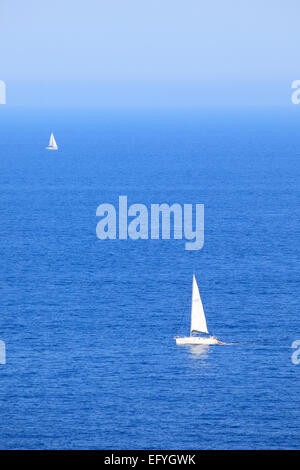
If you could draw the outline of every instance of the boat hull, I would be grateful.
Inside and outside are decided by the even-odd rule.
[[[176,345],[196,345],[200,344],[205,345],[221,344],[225,344],[220,341],[216,338],[212,336],[207,338],[205,337],[195,337],[192,336],[188,337],[177,337],[173,338],[176,340]]]
[[[46,149],[49,150],[58,150],[58,147],[51,147],[47,146]]]

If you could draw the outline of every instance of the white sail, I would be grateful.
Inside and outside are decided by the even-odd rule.
[[[58,147],[55,140],[53,133],[51,133],[51,134],[48,147],[45,148],[50,149],[57,150],[58,148]]]
[[[198,287],[195,276],[193,274],[193,280],[192,299],[191,322],[191,335],[193,331],[208,333],[206,321],[202,303],[200,296]]]

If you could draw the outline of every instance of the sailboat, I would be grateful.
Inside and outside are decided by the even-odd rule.
[[[48,146],[47,145],[46,149],[51,150],[57,150],[58,148],[58,147],[55,140],[53,133],[51,133],[51,134]]]
[[[209,334],[208,332],[206,320],[202,303],[195,275],[193,275],[192,300],[191,316],[190,337],[175,337],[176,345],[183,345],[190,344],[194,345],[203,344],[207,345],[216,344],[226,344],[226,343],[219,341],[216,337],[212,336],[207,337],[205,336],[194,336],[194,334],[201,333]]]

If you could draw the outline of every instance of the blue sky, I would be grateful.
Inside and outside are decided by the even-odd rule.
[[[300,3],[296,0],[205,0],[86,0],[82,1],[74,0],[0,0],[0,79],[6,80],[8,98],[14,103],[70,104],[76,102],[80,104],[128,105],[159,104],[166,105],[273,104],[290,104],[290,82],[300,77],[299,45],[300,35],[299,21]]]

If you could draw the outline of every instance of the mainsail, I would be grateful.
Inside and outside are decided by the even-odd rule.
[[[191,323],[191,335],[193,331],[198,332],[208,333],[206,321],[202,303],[199,292],[198,286],[194,274],[193,279],[192,300]]]
[[[49,149],[58,149],[58,147],[55,140],[53,133],[51,133],[51,134],[48,147],[46,148]]]
[[[49,146],[56,147],[57,147],[57,146],[53,133],[51,133],[50,142],[49,141]]]

